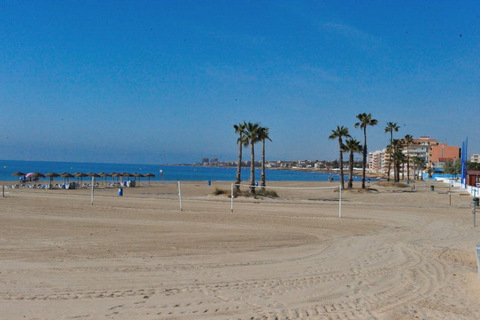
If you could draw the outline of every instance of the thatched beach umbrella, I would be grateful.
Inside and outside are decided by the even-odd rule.
[[[137,178],[139,178],[144,177],[144,175],[139,173],[134,173],[133,176]]]
[[[29,172],[31,173],[27,173],[25,176],[30,179],[34,181],[38,181],[39,179],[39,178],[43,177],[43,178],[46,176],[41,173],[37,172]]]
[[[121,175],[122,174],[115,172],[113,172],[110,174],[112,178],[117,178],[117,183],[119,179],[118,179]]]
[[[155,174],[151,173],[148,173],[143,176],[150,178],[149,179],[149,184],[150,186],[150,181],[151,177],[155,177]]]
[[[45,176],[50,178],[50,182],[49,185],[51,189],[53,178],[57,177],[61,176],[60,175],[54,172],[49,172],[45,174]]]
[[[73,176],[73,175],[67,172],[63,172],[58,175],[61,177],[63,177],[65,182],[69,180],[69,178],[72,178]]]
[[[11,174],[11,176],[15,176],[20,177],[21,175],[21,177],[25,176],[25,173],[18,171],[16,172]],[[22,181],[23,183],[23,180]]]
[[[100,177],[100,175],[96,173],[90,172],[86,174],[87,176],[92,177]]]
[[[139,173],[134,173],[133,175],[136,179],[137,177],[139,181],[139,186],[140,184],[140,180],[141,182],[140,178],[143,177],[144,177],[144,175]]]
[[[26,174],[22,172],[18,171],[16,172],[11,174],[11,176],[25,176]]]
[[[83,177],[87,177],[87,174],[81,172],[77,172],[73,174],[73,176],[77,177],[77,181],[79,178],[80,183],[83,183]]]
[[[90,172],[85,175],[89,176],[91,179],[92,177],[97,178],[101,176],[96,173]]]
[[[105,180],[107,175],[108,174],[104,172],[100,172],[99,174],[98,172],[98,176],[102,178],[103,183],[105,184]]]

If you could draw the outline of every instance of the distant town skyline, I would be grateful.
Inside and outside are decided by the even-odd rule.
[[[93,1],[3,2],[1,11],[0,48],[2,55],[0,62],[0,159],[160,164],[193,163],[206,156],[235,161],[237,149],[233,125],[243,121],[259,122],[270,129],[271,143],[267,143],[267,160],[295,160],[306,159],[333,160],[338,158],[337,143],[327,138],[337,125],[345,125],[358,140],[363,141],[362,131],[353,127],[358,113],[371,113],[378,122],[377,126],[368,128],[368,150],[383,149],[388,143],[389,136],[383,132],[387,122],[397,122],[400,127],[395,138],[429,136],[447,144],[460,146],[468,136],[468,155],[480,153],[479,129],[480,73],[480,1],[368,1],[188,1]]]

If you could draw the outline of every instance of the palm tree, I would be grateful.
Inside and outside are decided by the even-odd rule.
[[[343,142],[342,138],[345,137],[350,137],[349,133],[348,132],[348,128],[347,128],[343,126],[337,126],[336,130],[332,130],[332,132],[330,136],[329,135],[329,139],[338,139],[339,147],[339,158],[340,174],[341,188],[344,189],[344,182],[343,161]]]
[[[343,146],[343,150],[347,152],[350,152],[349,159],[349,172],[348,187],[349,189],[353,188],[353,177],[354,157],[354,153],[358,153],[362,152],[362,149],[361,142],[353,138],[349,138],[348,140],[347,138],[345,145]]]
[[[408,134],[404,136],[404,142],[406,146],[407,150],[407,181],[410,181],[410,167],[409,146],[414,142],[413,137],[412,135]]]
[[[265,163],[265,148],[266,140],[268,140],[272,141],[270,137],[269,136],[269,128],[267,127],[260,127],[259,130],[258,134],[258,138],[262,141],[262,158],[261,179],[261,183],[262,189],[265,189],[266,184]]]
[[[392,156],[395,170],[394,181],[395,182],[399,182],[400,180],[400,169],[401,165],[405,160],[405,156],[402,151],[403,147],[404,147],[403,142],[402,140],[398,139],[394,139],[392,143],[393,144],[389,146],[392,153]]]
[[[238,159],[236,176],[235,183],[235,188],[237,193],[241,190],[239,185],[241,182],[241,167],[242,159],[243,147],[248,145],[248,140],[246,139],[245,132],[245,122],[242,123],[236,124],[233,126],[236,134],[238,134],[237,143],[239,148],[238,153]]]
[[[249,123],[245,123],[245,135],[247,139],[247,145],[251,145],[251,157],[250,180],[250,192],[251,194],[255,194],[255,153],[254,144],[261,140],[259,140],[259,132],[260,128],[261,128],[259,123],[255,123],[247,122]]]
[[[366,132],[367,126],[373,126],[377,124],[378,120],[372,118],[372,114],[361,113],[356,116],[359,121],[359,122],[355,123],[355,128],[361,127],[359,128],[363,129],[364,136],[363,153],[363,158],[362,179],[362,187],[364,190],[365,186],[366,166],[367,160],[367,136]]]
[[[425,160],[422,158],[418,156],[416,156],[412,158],[412,159],[414,166],[414,177],[415,175],[415,171],[419,172],[417,173],[421,173],[419,171],[424,169],[425,164]],[[422,176],[419,174],[418,175],[422,180]]]
[[[398,131],[400,127],[394,122],[388,122],[386,127],[385,128],[385,133],[390,133],[390,144],[392,144],[393,140],[393,131],[398,132]],[[391,166],[392,160],[392,153],[390,153],[390,159],[388,165],[387,181],[390,181]]]

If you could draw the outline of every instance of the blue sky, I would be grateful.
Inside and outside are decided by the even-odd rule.
[[[0,5],[0,159],[145,163],[193,163],[203,157],[217,157],[223,160],[237,160],[233,124],[243,121],[259,122],[269,128],[273,142],[267,145],[267,159],[336,159],[338,144],[327,137],[337,125],[347,126],[355,138],[362,139],[362,132],[354,127],[356,113],[370,112],[380,125],[368,128],[369,150],[381,149],[388,143],[388,135],[383,132],[387,122],[397,122],[401,127],[396,137],[427,135],[452,145],[461,145],[464,138],[469,137],[469,153],[480,153],[479,133],[480,73],[480,1],[471,1],[210,1],[2,1]]]

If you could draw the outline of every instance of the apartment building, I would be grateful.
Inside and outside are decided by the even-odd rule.
[[[444,164],[447,162],[453,161],[461,159],[461,148],[457,146],[449,146],[445,143],[438,143],[438,144],[430,148],[429,161],[430,166],[436,171],[443,171]]]
[[[448,161],[453,161],[461,158],[461,149],[456,146],[449,146],[445,143],[439,143],[437,139],[432,139],[428,136],[422,136],[417,139],[413,139],[413,143],[409,144],[408,146],[404,146],[402,152],[411,159],[415,157],[418,157],[424,160],[425,166],[427,168],[431,168],[438,171],[443,171],[443,165]],[[372,172],[380,173],[384,173],[388,172],[389,156],[391,155],[384,149],[382,150],[374,151],[369,153],[369,159],[368,164]],[[410,166],[411,173],[412,175],[413,166],[411,161]],[[404,173],[407,168],[406,164],[402,170]],[[480,163],[480,154],[478,160]]]
[[[480,163],[480,154],[473,154],[471,157],[470,161],[474,163]]]
[[[386,172],[385,167],[385,159],[386,149],[382,149],[384,150],[378,150],[371,152],[369,152],[368,159],[368,167],[371,172],[378,173],[384,173]]]
[[[404,147],[402,152],[407,155],[411,158],[418,157],[424,160],[428,168],[429,163],[431,167],[430,158],[430,148],[434,146],[439,145],[437,139],[432,139],[428,136],[422,136],[417,139],[413,139],[413,143],[409,145]]]

